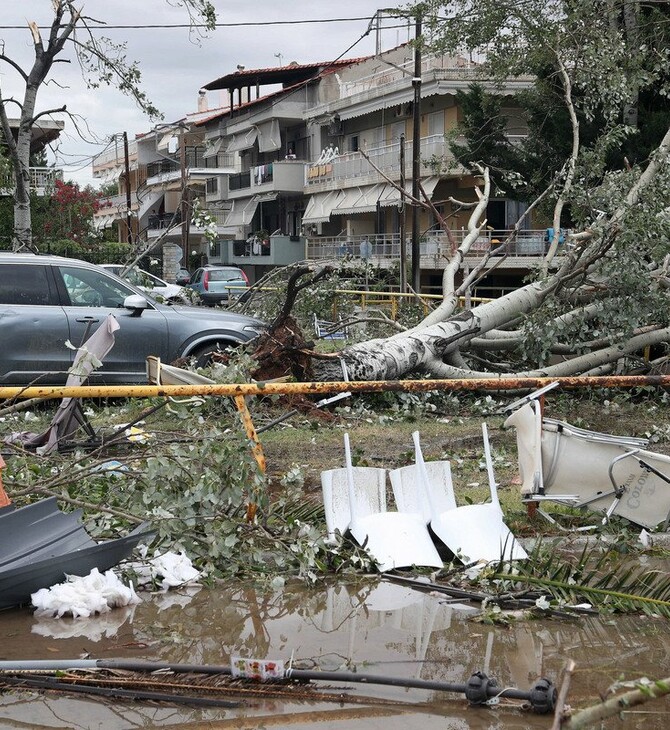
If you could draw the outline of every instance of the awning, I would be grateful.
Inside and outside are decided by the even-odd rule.
[[[401,194],[399,190],[391,185],[385,184],[384,189],[379,199],[379,203],[380,207],[397,206],[401,203]],[[427,196],[431,199],[439,180],[439,176],[433,176],[422,180],[421,184]],[[405,189],[407,193],[411,195],[413,186],[411,181],[405,183]]]
[[[219,152],[223,144],[223,138],[219,137],[218,139],[210,140],[202,156],[206,159],[216,156]]]
[[[336,204],[333,208],[332,213],[336,215],[348,215],[363,212],[357,208],[357,203],[364,197],[364,193],[362,189],[358,187],[354,188],[348,188],[342,190]]]
[[[99,231],[111,227],[115,220],[120,217],[118,213],[116,214],[111,214],[100,216],[94,216],[93,221],[93,226],[96,231]]]
[[[377,185],[368,186],[362,189],[362,196],[357,200],[355,205],[357,213],[369,213],[376,212],[377,208],[377,204],[386,188],[385,184],[375,184]]]
[[[169,145],[171,140],[177,136],[175,130],[171,130],[163,134],[157,142],[156,149],[160,151],[163,150],[168,150]]]
[[[258,127],[254,127],[243,133],[233,135],[232,139],[226,148],[226,152],[233,152],[247,149],[253,146],[258,136]]]
[[[275,192],[259,194],[245,200],[237,200],[233,201],[231,210],[224,222],[224,227],[238,226],[247,226],[251,224],[258,205],[265,202],[270,202],[276,200],[279,194]]]
[[[231,210],[224,222],[224,227],[241,226],[250,225],[256,210],[258,204],[255,197],[247,200],[237,200],[233,201]]]
[[[279,119],[274,119],[258,126],[258,136],[259,152],[269,152],[277,150],[281,148],[281,139],[279,123]]]
[[[335,205],[340,194],[340,190],[329,191],[329,192],[313,194],[309,200],[305,211],[302,217],[302,223],[306,224],[327,223],[330,219],[331,213]]]
[[[270,192],[266,193],[258,194],[254,196],[257,203],[262,203],[275,201],[279,196],[278,192]]]

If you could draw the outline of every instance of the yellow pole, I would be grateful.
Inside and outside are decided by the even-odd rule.
[[[262,474],[266,474],[266,462],[262,446],[260,442],[250,413],[247,406],[245,398],[241,394],[234,397],[235,403],[248,437],[252,443],[252,453]],[[246,520],[250,523],[254,520],[257,510],[258,505],[253,495],[252,495],[247,504]]]
[[[154,397],[181,396],[242,396],[288,394],[317,394],[347,392],[376,392],[389,391],[422,392],[436,390],[456,391],[469,390],[505,390],[536,389],[555,382],[566,388],[627,388],[649,386],[670,387],[670,375],[659,376],[576,376],[549,378],[545,377],[499,377],[480,379],[428,379],[424,380],[304,382],[282,383],[273,382],[263,383],[177,385],[57,386],[10,386],[0,387],[0,399],[25,399],[29,398],[60,399],[65,397],[84,398]]]

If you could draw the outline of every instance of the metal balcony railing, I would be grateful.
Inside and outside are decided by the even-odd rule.
[[[146,164],[147,178],[155,177],[163,174],[180,171],[180,162],[172,160],[162,159]]]
[[[177,225],[181,223],[181,216],[178,211],[176,214],[170,213],[151,215],[149,217],[147,226],[149,230],[163,230],[170,227],[172,225]]]
[[[307,238],[307,259],[312,260],[335,259],[349,255],[366,258],[378,263],[382,260],[386,262],[400,259],[400,238],[398,234],[374,234],[368,235]],[[521,231],[517,239],[509,245],[507,251],[501,253],[517,259],[521,257],[539,257],[545,254],[548,244],[545,240],[545,229]],[[444,231],[426,233],[420,241],[420,252],[422,257],[432,257],[436,260],[446,261],[451,252],[451,245]],[[505,240],[506,231],[489,231],[479,236],[465,257],[480,257],[494,249]],[[451,232],[457,246],[461,244],[465,235],[465,231],[460,230]],[[408,256],[410,251],[410,244],[408,240],[406,244]],[[562,247],[559,247],[558,255],[562,254]]]
[[[29,182],[31,190],[35,191],[39,195],[45,195],[54,188],[55,180],[63,180],[63,170],[60,168],[46,167],[29,167]],[[15,187],[15,179],[12,172],[0,178],[0,191],[6,194],[12,194]]]
[[[305,166],[305,183],[307,187],[342,181],[360,180],[364,178],[368,181],[374,182],[383,180],[382,176],[375,171],[375,167],[391,178],[400,178],[400,141],[367,150],[366,154],[370,161],[366,159],[360,151],[341,154],[326,163],[312,163]],[[443,169],[444,163],[453,159],[444,135],[432,135],[420,139],[421,175],[439,174]],[[405,159],[411,161],[413,152],[412,141],[405,143]]]

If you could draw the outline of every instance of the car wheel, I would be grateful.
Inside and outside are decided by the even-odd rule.
[[[220,353],[234,343],[222,342],[218,342],[216,343],[210,343],[191,353],[191,357],[195,358],[195,363],[196,367],[200,368],[209,367],[212,363],[212,353]]]

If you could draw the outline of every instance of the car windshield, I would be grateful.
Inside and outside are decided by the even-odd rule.
[[[211,270],[209,273],[209,277],[211,281],[222,281],[239,280],[243,280],[243,277],[239,271],[235,270]]]

